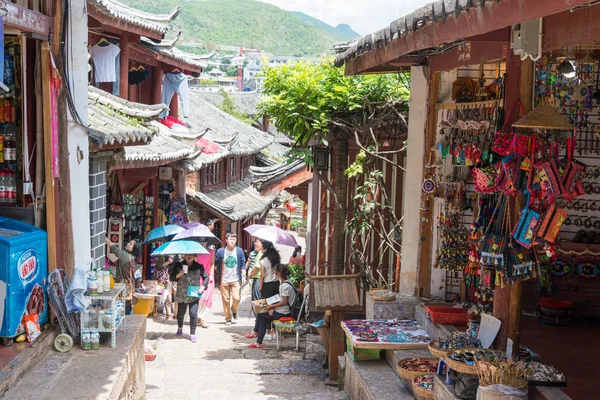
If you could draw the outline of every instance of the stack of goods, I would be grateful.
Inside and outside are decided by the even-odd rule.
[[[468,348],[480,348],[481,344],[479,340],[472,336],[466,334],[462,332],[453,332],[450,337],[445,338],[441,338],[436,341],[432,342],[430,346],[430,351],[433,346],[434,350],[440,350],[445,353],[439,357],[445,357],[450,351]],[[438,354],[432,353],[437,356]]]
[[[566,386],[566,380],[564,374],[560,372],[552,366],[546,365],[539,362],[532,361],[530,362],[526,362],[524,365],[528,373],[526,377],[530,384],[540,386],[548,385],[559,386]]]
[[[426,375],[420,376],[413,378],[412,382],[413,392],[419,400],[425,400],[434,399],[434,375],[430,374],[431,375]]]
[[[498,363],[506,360],[507,358],[505,353],[487,349],[465,348],[466,349],[455,350],[448,354],[446,360],[449,367],[456,372],[476,375],[477,373],[476,363]]]
[[[412,379],[418,376],[429,374],[436,374],[438,367],[438,359],[429,357],[430,358],[422,358],[414,357],[400,360],[397,365],[397,370],[399,375],[404,378],[408,379]]]
[[[400,320],[349,320],[341,322],[343,326],[351,335],[353,341],[358,342],[404,343],[409,344],[426,344],[430,341],[430,337],[414,319],[402,319]]]
[[[509,358],[508,360],[482,361],[477,361],[477,372],[479,379],[479,383],[480,387],[483,387],[495,385],[504,385],[512,387],[521,391],[526,391],[528,386],[527,376],[531,373],[523,362],[515,362]]]

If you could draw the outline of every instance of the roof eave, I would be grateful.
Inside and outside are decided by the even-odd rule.
[[[119,30],[158,40],[162,40],[164,37],[166,32],[154,30],[150,28],[140,26],[112,15],[108,15],[101,10],[97,8],[97,6],[88,2],[88,15],[92,17],[102,24],[106,25]]]

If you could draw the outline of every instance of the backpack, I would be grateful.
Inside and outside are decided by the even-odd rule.
[[[285,281],[284,284],[290,285],[293,289],[295,293],[293,304],[289,304],[291,317],[298,321],[305,317],[306,313],[305,309],[304,298],[301,292],[289,281]]]

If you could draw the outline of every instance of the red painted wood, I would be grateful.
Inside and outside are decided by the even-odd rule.
[[[162,103],[162,85],[163,73],[162,68],[156,66],[152,68],[151,85],[152,85],[151,89],[152,93],[152,104],[158,104]]]
[[[129,98],[129,81],[128,77],[129,69],[130,49],[129,42],[129,34],[126,33],[122,35],[119,45],[121,50],[120,55],[120,78],[119,93],[120,97],[126,100]]]
[[[563,12],[546,17],[543,22],[544,35],[542,41],[543,51],[549,51],[568,47],[591,44],[599,39],[600,12],[600,8],[595,7],[580,9],[572,12],[568,11]]]
[[[461,12],[458,17],[448,16],[446,21],[427,25],[388,43],[385,47],[371,51],[351,60],[346,63],[346,75],[352,75],[359,74],[413,52],[471,37],[484,34],[508,27],[521,22],[558,13],[573,7],[587,4],[590,0],[549,0],[543,1],[503,0],[496,2],[487,2],[484,8],[475,8],[465,12]]]
[[[134,60],[150,66],[158,67],[160,64],[153,54],[148,50],[144,48],[140,45],[136,43],[130,43],[130,58]]]
[[[6,10],[7,14],[4,18],[4,24],[8,27],[19,29],[23,31],[37,34],[48,37],[53,23],[51,18],[41,13],[27,9],[7,1],[3,1],[3,8]]]
[[[452,49],[439,55],[430,57],[429,61],[432,72],[447,71],[463,66],[472,65],[476,65],[491,61],[496,61],[504,58],[509,47],[510,43],[507,36],[506,41],[488,42],[471,42],[471,57],[466,60],[458,60],[458,48]]]
[[[164,34],[145,28],[135,25],[123,20],[106,15],[96,9],[96,8],[92,6],[88,8],[88,15],[92,17],[103,25],[107,26],[127,32],[130,32],[139,35],[145,36],[149,38],[160,40],[164,39]]]

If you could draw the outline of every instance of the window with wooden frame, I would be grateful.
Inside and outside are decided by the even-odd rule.
[[[218,186],[224,183],[223,174],[224,169],[222,161],[217,163],[211,164],[203,168],[203,186],[206,187]]]
[[[230,159],[229,164],[230,162],[230,167],[229,169],[230,173],[230,177],[233,178],[237,177],[237,159],[234,157]]]
[[[248,171],[251,165],[252,167],[253,163],[253,157],[251,154],[250,156],[246,156],[242,158],[242,179],[248,175]]]

